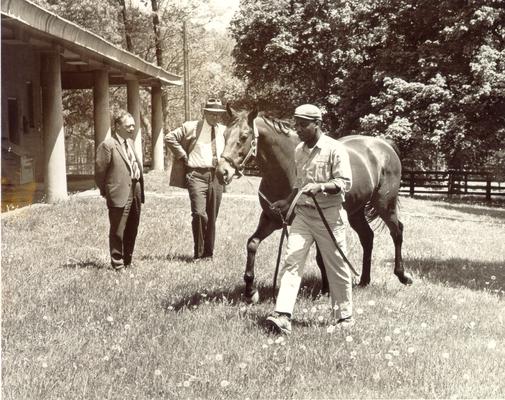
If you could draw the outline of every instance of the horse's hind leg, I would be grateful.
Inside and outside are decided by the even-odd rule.
[[[365,211],[363,207],[358,212],[348,216],[349,222],[354,231],[358,234],[359,239],[362,246],[363,252],[362,271],[359,286],[367,286],[371,280],[371,260],[373,247],[374,233],[365,217]]]
[[[403,231],[403,225],[398,218],[397,199],[394,199],[393,204],[384,211],[379,210],[381,217],[387,226],[389,230],[395,246],[395,258],[394,273],[398,278],[402,284],[408,285],[413,283],[411,276],[405,272],[403,264],[402,255]]]
[[[259,295],[254,284],[254,277],[255,279],[254,269],[256,252],[261,242],[275,230],[279,228],[278,224],[270,219],[266,214],[262,212],[256,231],[253,234],[247,241],[247,256],[246,269],[244,275],[245,287],[244,294],[246,302],[251,303],[257,303],[259,300]]]
[[[318,246],[316,245],[316,262],[320,270],[321,274],[321,295],[325,295],[329,294],[329,285],[323,259]]]

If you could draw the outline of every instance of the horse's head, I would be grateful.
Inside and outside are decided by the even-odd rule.
[[[235,175],[241,176],[245,164],[250,158],[255,156],[257,138],[255,134],[254,124],[254,120],[257,116],[258,112],[256,109],[250,112],[244,111],[237,112],[228,105],[227,110],[231,121],[228,125],[224,133],[226,144],[218,164],[216,171],[216,176],[221,184],[229,184]]]

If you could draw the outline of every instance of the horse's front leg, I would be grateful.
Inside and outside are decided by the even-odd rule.
[[[245,287],[244,294],[246,303],[257,303],[259,300],[259,294],[255,286],[254,281],[255,276],[254,271],[256,252],[261,242],[275,230],[280,228],[279,224],[275,221],[272,221],[263,211],[262,213],[257,228],[253,235],[247,240],[247,258],[246,267],[244,275]]]

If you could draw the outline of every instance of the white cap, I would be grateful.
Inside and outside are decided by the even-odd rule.
[[[322,115],[321,111],[317,106],[310,104],[305,104],[296,108],[295,111],[294,116],[300,118],[312,120],[322,120]]]

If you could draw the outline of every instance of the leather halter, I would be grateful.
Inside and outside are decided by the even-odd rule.
[[[231,166],[235,168],[235,173],[238,179],[243,176],[243,171],[247,162],[248,162],[250,158],[256,158],[257,152],[257,145],[259,134],[256,124],[254,119],[252,123],[253,138],[251,141],[250,148],[247,154],[244,158],[242,162],[237,166],[236,164],[230,157],[224,156],[223,157]]]

